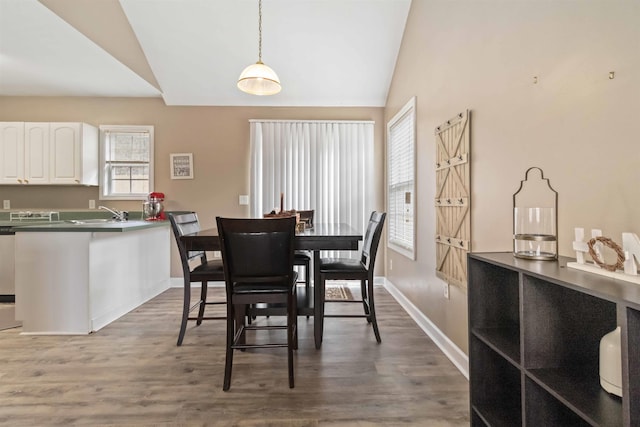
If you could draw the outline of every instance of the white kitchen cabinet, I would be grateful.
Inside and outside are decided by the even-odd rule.
[[[50,184],[71,184],[98,185],[98,142],[99,134],[97,128],[84,123],[50,123]]]
[[[0,184],[22,184],[24,177],[24,122],[0,122]]]
[[[96,127],[83,123],[43,123],[21,122],[0,122],[0,184],[42,184],[65,185],[98,185],[98,143],[99,133]]]
[[[26,184],[49,184],[49,143],[50,123],[34,123],[28,122],[24,124],[24,180]]]

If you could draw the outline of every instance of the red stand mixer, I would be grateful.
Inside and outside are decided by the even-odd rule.
[[[148,195],[148,201],[143,203],[143,218],[148,221],[152,221],[165,220],[166,218],[164,211],[163,202],[165,197],[164,193],[158,192],[153,192]]]

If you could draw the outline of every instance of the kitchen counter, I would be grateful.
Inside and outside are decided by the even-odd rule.
[[[145,221],[141,220],[119,221],[97,222],[91,218],[87,220],[74,220],[32,223],[22,222],[6,222],[0,221],[0,227],[9,226],[5,223],[10,223],[11,233],[22,232],[119,232],[126,232],[158,227],[167,227],[169,223],[166,221]]]
[[[170,229],[168,221],[133,221],[122,222],[89,222],[81,224],[64,221],[14,226],[11,230],[15,239],[15,287],[16,319],[23,322],[22,334],[87,334],[98,330],[169,288],[170,277]]]

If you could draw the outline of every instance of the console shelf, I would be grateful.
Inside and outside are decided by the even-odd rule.
[[[555,426],[640,426],[640,285],[566,268],[566,263],[572,259],[562,257],[557,261],[534,261],[515,258],[511,253],[470,253],[468,259],[469,349],[471,426],[536,425]],[[620,325],[622,333],[622,398],[610,394],[600,387],[599,368],[599,341],[605,335],[613,330]]]

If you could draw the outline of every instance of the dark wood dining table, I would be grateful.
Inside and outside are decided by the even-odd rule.
[[[295,249],[313,251],[313,283],[319,283],[320,250],[358,250],[358,243],[362,238],[362,233],[347,224],[341,223],[316,223],[313,228],[308,228],[303,231],[296,232],[295,241]],[[220,251],[220,245],[217,228],[209,228],[195,233],[183,235],[181,239],[187,250]],[[314,335],[316,348],[320,348],[321,344],[320,332],[315,326],[321,323],[317,320],[321,314],[320,308],[313,302],[318,298],[324,297],[313,294],[309,295],[305,292],[299,292],[298,299],[298,315],[314,316]],[[256,314],[274,314],[277,312],[267,308],[256,310]]]

